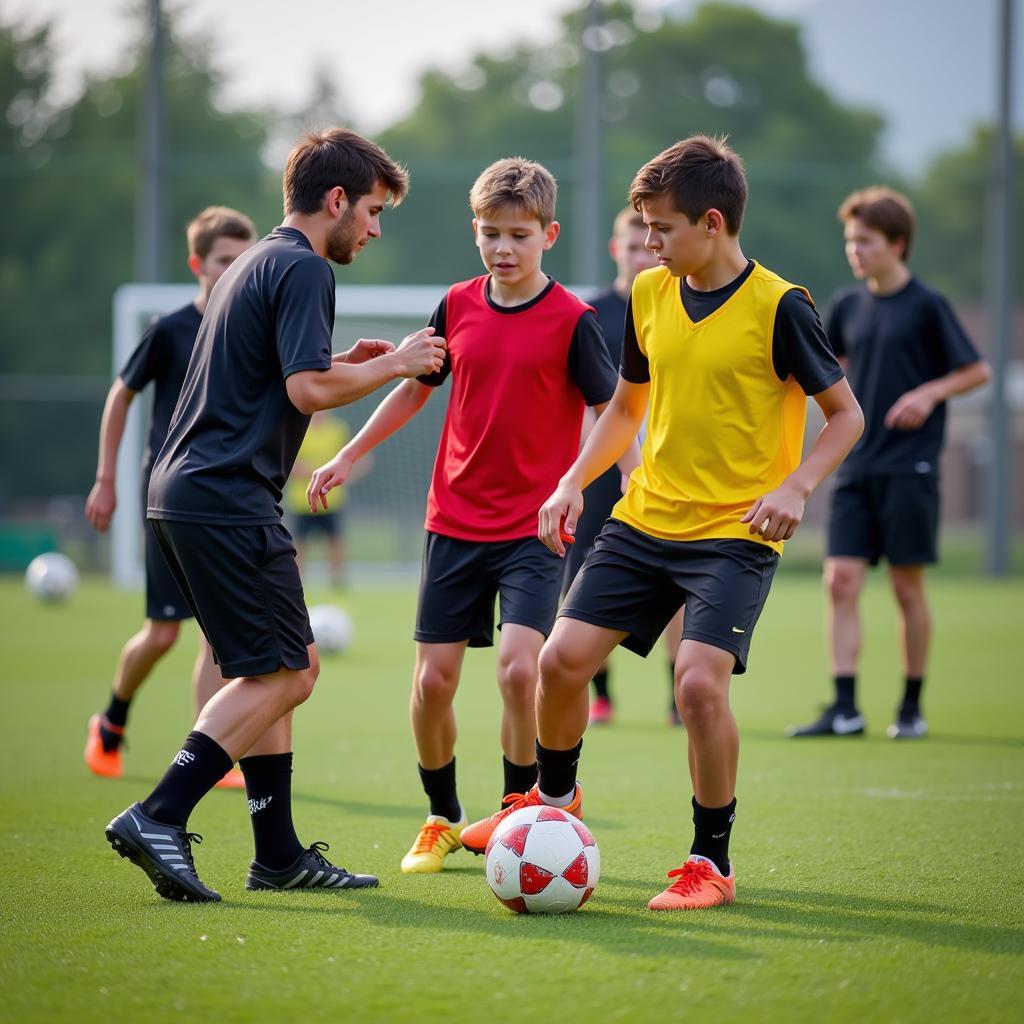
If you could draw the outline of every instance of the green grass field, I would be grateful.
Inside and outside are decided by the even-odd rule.
[[[620,718],[611,728],[587,734],[581,770],[588,822],[601,847],[604,877],[585,910],[566,918],[516,918],[487,890],[481,860],[459,852],[441,876],[403,877],[397,867],[425,812],[407,720],[414,588],[367,589],[348,596],[359,634],[351,652],[325,662],[316,694],[296,715],[295,812],[303,840],[327,839],[337,862],[382,876],[377,891],[249,894],[242,887],[252,842],[242,793],[213,792],[189,822],[207,840],[196,852],[201,877],[223,893],[223,904],[172,905],[157,898],[141,872],[112,854],[101,833],[108,819],[148,791],[191,724],[188,676],[194,649],[191,628],[133,706],[125,780],[92,779],[81,762],[85,720],[104,701],[116,652],[140,618],[140,599],[88,580],[67,606],[43,607],[28,599],[18,579],[0,579],[4,740],[0,798],[3,928],[0,937],[0,1019],[14,1021],[393,1021],[478,1020],[1007,1021],[1024,1019],[1024,743],[1024,691],[1016,643],[1024,623],[1024,583],[935,575],[932,591],[938,628],[925,708],[933,734],[922,743],[894,744],[883,737],[900,689],[895,615],[881,575],[866,594],[862,704],[870,725],[866,739],[792,742],[782,738],[785,724],[806,719],[826,695],[820,586],[813,577],[781,571],[759,626],[748,672],[732,690],[742,737],[738,815],[731,846],[739,885],[735,906],[693,915],[652,915],[644,906],[688,847],[690,834],[684,734],[664,724],[668,690],[662,658],[617,654],[612,671]],[[470,652],[458,702],[460,793],[472,818],[492,809],[501,789],[493,651]]]

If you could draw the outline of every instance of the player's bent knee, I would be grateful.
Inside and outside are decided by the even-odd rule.
[[[450,705],[454,699],[458,683],[457,676],[448,674],[434,666],[428,665],[423,665],[418,668],[414,682],[415,697],[419,703],[429,705]]]
[[[298,706],[308,700],[314,690],[318,674],[318,667],[312,665],[308,668],[299,670],[292,673],[289,682],[294,706]]]
[[[518,658],[510,660],[499,667],[499,686],[505,698],[514,697],[519,694],[530,695],[531,699],[537,682],[537,665],[532,659]]]
[[[683,668],[677,677],[676,690],[676,702],[685,723],[695,725],[714,717],[720,713],[725,696],[723,689],[710,670],[701,665]]]
[[[166,654],[174,645],[179,635],[181,625],[175,621],[151,621],[146,632],[146,642],[150,649],[159,656]]]
[[[569,646],[556,639],[547,641],[542,649],[539,659],[539,672],[543,685],[548,689],[562,687],[577,689],[590,683],[586,665],[581,658],[575,657]]]

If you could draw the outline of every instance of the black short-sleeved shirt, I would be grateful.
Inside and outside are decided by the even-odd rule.
[[[328,369],[331,365],[335,283],[329,263],[313,251],[307,238],[295,228],[279,227],[236,259],[212,291],[168,435],[152,470],[148,514],[150,518],[232,525],[277,523],[281,516],[281,495],[310,420],[290,403],[284,381],[293,372]]]
[[[617,293],[614,288],[609,288],[597,294],[589,302],[595,312],[603,333],[606,346],[614,366],[618,367],[621,361],[623,333],[628,302]]]
[[[568,365],[570,376],[581,392],[587,405],[594,405],[609,401],[615,385],[615,363],[606,356],[606,341],[596,315],[588,310],[579,315],[568,349]],[[550,278],[548,284],[541,293],[522,305],[509,307],[497,305],[491,298],[489,282],[485,293],[488,308],[501,315],[514,316],[524,313],[538,305],[555,287],[556,282]],[[447,337],[446,298],[442,299],[432,314],[429,324],[438,336]],[[434,373],[416,378],[422,383],[435,387],[444,383],[451,371],[451,357],[446,353],[442,367]]]
[[[816,395],[838,382],[845,375],[833,352],[814,306],[800,289],[794,288],[783,296],[777,307],[772,340],[773,367],[780,380],[787,380],[791,375],[807,395]],[[731,297],[748,278],[755,265],[749,260],[747,268],[730,283],[718,289],[704,292],[693,289],[681,278],[681,301],[692,322],[696,323],[711,315]],[[637,342],[630,302],[625,319],[621,376],[632,383],[646,383],[650,378],[647,360]]]
[[[943,297],[912,277],[902,289],[889,295],[873,295],[864,284],[843,291],[834,298],[826,315],[826,331],[836,355],[846,357],[851,386],[865,414],[864,433],[838,472],[842,479],[871,475],[889,475],[936,472],[945,432],[946,404],[940,403],[918,430],[888,429],[883,422],[891,406],[904,394],[922,384],[977,361],[981,357]]]
[[[151,421],[143,463],[143,473],[147,474],[164,442],[194,348],[198,332],[203,316],[192,302],[185,306],[154,321],[145,331],[138,345],[121,370],[119,377],[125,386],[133,392],[140,392],[152,381],[154,385]]]

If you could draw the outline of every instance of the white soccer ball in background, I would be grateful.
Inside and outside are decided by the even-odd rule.
[[[65,555],[58,552],[49,552],[40,555],[31,561],[26,571],[26,584],[31,593],[42,602],[53,603],[63,601],[70,597],[76,588],[78,581],[78,572],[73,562]]]
[[[342,608],[331,605],[318,605],[309,609],[309,619],[314,638],[319,650],[328,653],[341,653],[350,646],[354,638],[354,623],[350,614]]]
[[[545,806],[534,806],[521,809],[505,818],[494,831],[486,847],[486,875],[488,883],[499,900],[517,913],[556,914],[576,911],[591,895],[600,877],[600,854],[593,836],[580,820],[560,808]]]

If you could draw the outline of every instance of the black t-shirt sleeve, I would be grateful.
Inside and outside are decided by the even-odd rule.
[[[628,382],[638,384],[649,383],[650,379],[649,361],[641,349],[636,334],[632,308],[631,297],[627,302],[626,313],[624,323],[623,344],[620,371],[620,376]]]
[[[591,406],[609,401],[616,387],[616,371],[606,345],[603,333],[595,313],[587,309],[578,320],[569,346],[568,365],[570,375],[579,388],[587,405]]]
[[[283,378],[303,370],[326,370],[331,366],[335,281],[327,262],[317,259],[299,259],[292,265],[282,279],[277,297],[276,342]]]
[[[440,369],[431,374],[421,375],[417,379],[420,383],[432,387],[437,387],[444,383],[451,371],[451,363],[450,356],[446,350],[444,359]],[[435,336],[446,337],[447,330],[446,313],[446,297],[439,302],[427,325],[434,328]]]
[[[941,349],[940,361],[945,363],[945,372],[951,372],[978,361],[982,357],[966,333],[946,299],[936,294],[932,307],[933,326],[935,337]]]
[[[814,306],[802,291],[794,289],[785,294],[779,302],[776,312],[772,344],[772,358],[776,375],[783,381],[793,376],[806,395],[816,395],[843,379],[844,373],[837,360]]]
[[[154,320],[146,329],[138,345],[121,370],[119,377],[128,389],[135,392],[141,391],[149,382],[160,377],[166,368],[168,359],[168,346],[169,340],[161,329],[159,320]]]
[[[837,358],[841,358],[847,355],[848,347],[845,341],[843,329],[843,323],[842,298],[836,297],[829,304],[824,318],[825,330],[831,349]]]

